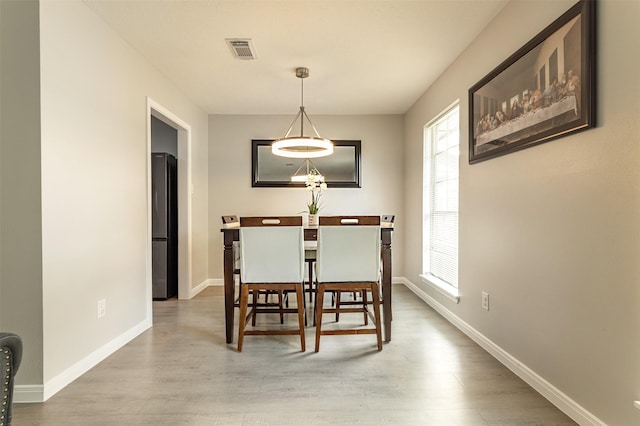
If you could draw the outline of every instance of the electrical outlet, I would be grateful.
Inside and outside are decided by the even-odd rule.
[[[97,318],[99,319],[105,316],[106,314],[106,299],[102,299],[98,301],[97,306]]]
[[[634,404],[635,408],[640,409],[640,400],[636,400],[638,401],[634,401]]]
[[[483,291],[482,294],[482,308],[488,311],[489,309],[489,295],[488,293]]]

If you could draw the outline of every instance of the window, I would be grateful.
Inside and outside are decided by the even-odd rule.
[[[425,126],[423,171],[423,272],[421,276],[427,284],[432,286],[458,303],[458,205],[459,169],[459,107],[457,102]]]

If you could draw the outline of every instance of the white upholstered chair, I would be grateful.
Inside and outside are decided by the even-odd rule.
[[[379,282],[380,278],[380,248],[380,216],[321,216],[319,220],[316,268],[317,291],[316,302],[316,329],[315,352],[319,351],[320,339],[321,335],[376,334],[378,351],[382,350]],[[375,327],[346,329],[322,329],[322,318],[325,313],[363,313],[373,320]],[[323,307],[324,295],[326,291],[343,292],[371,292],[372,298],[373,315],[369,309],[369,304],[365,297],[358,307],[340,305],[338,302],[335,307]]]
[[[303,287],[305,258],[302,220],[300,216],[274,216],[270,217],[240,217],[240,272],[241,276],[240,293],[240,305],[238,343],[238,352],[242,351],[244,335],[300,335],[301,350],[305,352],[304,319],[304,302]],[[298,313],[298,329],[283,329],[279,326],[266,330],[247,329],[248,319],[255,318],[255,309],[260,309],[260,312],[282,313]],[[247,315],[250,290],[255,295],[262,291],[282,293],[288,291],[295,291],[297,304],[296,308],[272,307],[259,307],[254,304]]]

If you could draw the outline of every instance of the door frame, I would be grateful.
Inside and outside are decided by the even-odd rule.
[[[151,245],[152,226],[151,157],[151,116],[155,117],[177,130],[178,195],[178,299],[191,299],[192,267],[192,182],[191,139],[192,135],[191,126],[169,110],[148,96],[146,106],[147,138],[146,150],[147,192],[147,287],[148,315],[152,320],[152,291],[151,258],[152,254]]]

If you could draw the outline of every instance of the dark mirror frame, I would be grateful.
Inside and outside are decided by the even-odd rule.
[[[352,166],[354,179],[350,180],[341,180],[331,179],[331,174],[322,168],[321,163],[326,161],[330,161],[331,156],[310,160],[317,166],[321,173],[326,174],[327,177],[326,182],[328,187],[333,188],[361,188],[361,140],[333,140],[334,150],[342,149],[339,147],[353,147],[353,161]],[[293,187],[298,188],[306,186],[304,182],[293,182],[285,180],[266,180],[260,178],[259,147],[270,147],[274,140],[268,139],[252,140],[252,187]],[[301,158],[287,158],[286,161],[296,166],[292,169],[292,174],[305,160]]]

